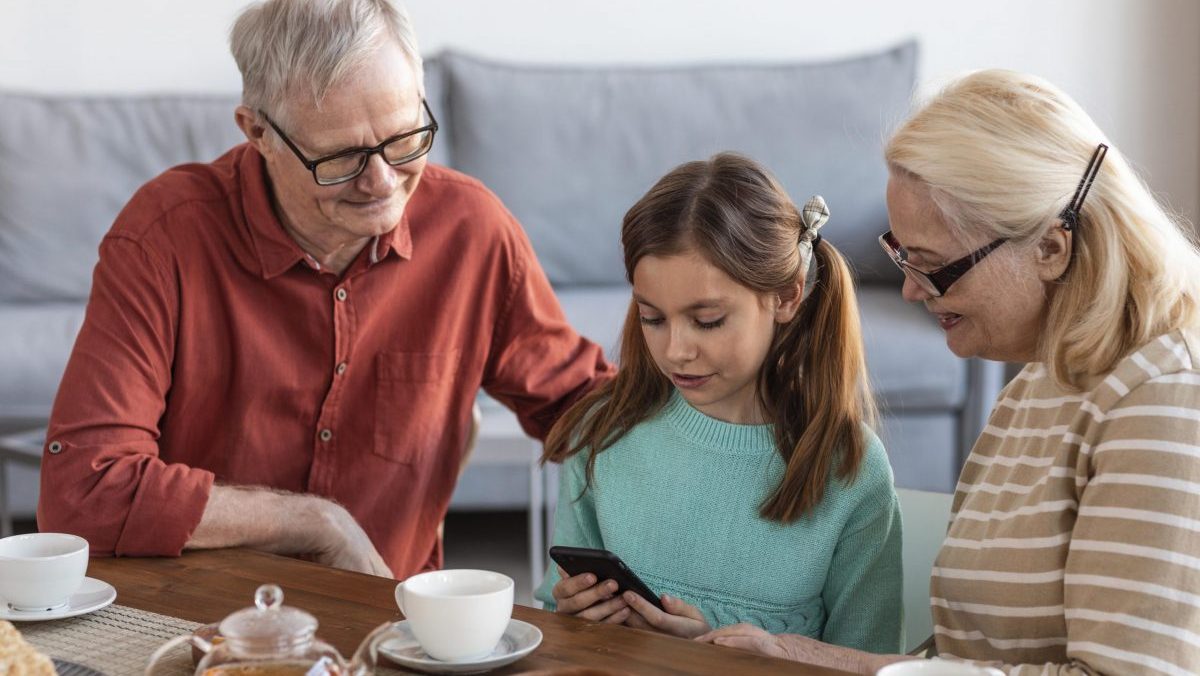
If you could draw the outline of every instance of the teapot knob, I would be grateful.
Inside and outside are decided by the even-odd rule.
[[[282,604],[283,598],[283,591],[278,585],[272,584],[267,584],[259,587],[255,593],[255,604],[258,609],[265,610],[276,609]]]

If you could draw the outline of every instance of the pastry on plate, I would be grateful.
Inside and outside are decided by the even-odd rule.
[[[50,658],[42,654],[24,640],[19,631],[9,622],[0,620],[0,673],[9,676],[55,676],[56,670]]]

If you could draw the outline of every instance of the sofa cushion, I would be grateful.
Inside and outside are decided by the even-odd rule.
[[[0,422],[9,419],[44,419],[48,415],[70,352],[83,320],[85,307],[82,303],[0,304],[0,373],[5,374],[0,380]]]
[[[631,289],[623,284],[619,286],[605,287],[572,287],[556,289],[556,295],[571,326],[580,334],[601,346],[609,359],[615,361],[618,356],[619,344],[625,318],[631,302]]]
[[[858,297],[869,375],[882,407],[897,410],[936,410],[962,408],[966,399],[966,362],[953,354],[947,347],[943,331],[922,305],[906,303],[901,297],[899,288],[859,287]]]
[[[100,241],[119,211],[141,184],[174,165],[196,161],[211,161],[245,139],[233,118],[238,96],[69,97],[0,93],[0,280],[0,302],[86,300]],[[450,133],[439,59],[427,59],[426,64],[426,95],[442,127],[429,158],[436,163],[448,161]]]
[[[880,53],[832,62],[656,68],[616,67],[601,68],[532,66],[486,61],[453,53],[444,56],[455,138],[452,165],[480,179],[500,196],[526,228],[547,274],[556,285],[617,283],[624,280],[618,236],[623,213],[666,172],[683,161],[706,158],[721,150],[734,150],[761,161],[777,175],[794,200],[801,203],[814,193],[824,195],[834,215],[825,235],[849,256],[864,281],[898,278],[874,240],[887,226],[884,198],[886,171],[880,147],[892,124],[902,120],[915,82],[916,45],[907,43]]]
[[[444,66],[440,57],[423,58],[425,77],[426,99],[439,124],[439,129],[436,136],[434,144],[428,156],[430,162],[448,166],[450,162],[452,139],[451,116],[449,112],[449,105],[446,96]]]
[[[86,300],[99,242],[121,208],[140,185],[170,166],[189,161],[214,159],[243,137],[233,121],[234,97],[181,96],[132,98],[60,98],[0,93],[0,235],[0,301]]]

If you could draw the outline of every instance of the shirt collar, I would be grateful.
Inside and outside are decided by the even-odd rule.
[[[271,203],[271,192],[264,157],[251,145],[246,143],[246,151],[241,159],[240,165],[242,207],[260,266],[260,274],[265,279],[276,277],[301,262],[318,270],[320,266],[289,235],[277,216]],[[407,207],[399,224],[392,230],[373,239],[366,247],[369,265],[384,259],[390,249],[403,259],[411,259],[412,243]]]

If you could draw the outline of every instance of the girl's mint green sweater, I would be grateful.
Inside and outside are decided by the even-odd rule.
[[[781,524],[760,518],[758,508],[779,483],[785,468],[775,446],[772,426],[727,424],[696,411],[676,391],[662,411],[637,426],[596,458],[594,485],[585,492],[586,453],[578,453],[563,464],[552,544],[608,549],[621,557],[654,592],[674,595],[700,609],[713,629],[745,621],[774,633],[793,633],[872,652],[898,653],[902,648],[901,519],[889,464],[881,443],[872,433],[856,478],[849,485],[833,476],[817,509],[791,524]],[[553,610],[552,586],[560,579],[553,563],[535,596]]]

